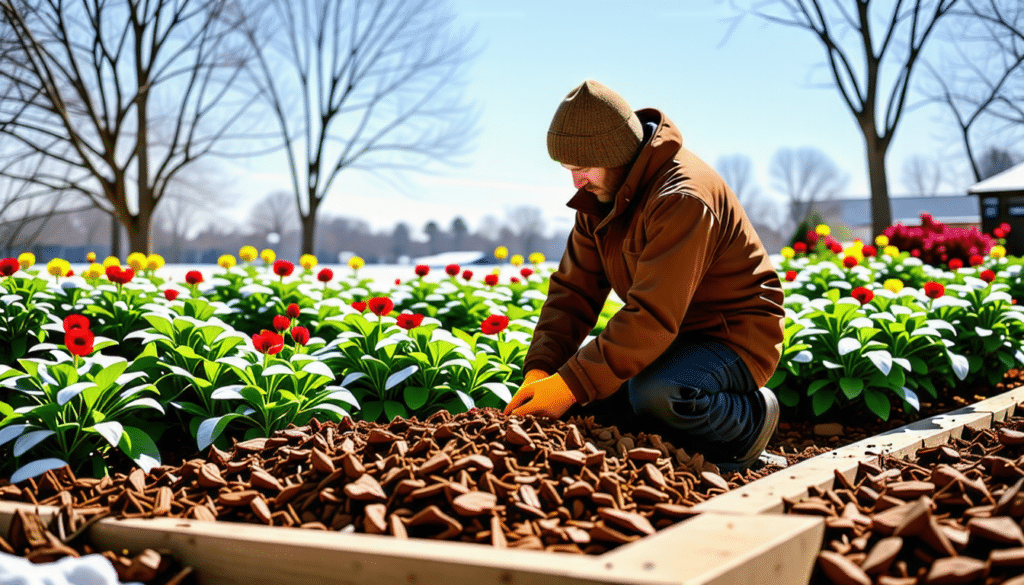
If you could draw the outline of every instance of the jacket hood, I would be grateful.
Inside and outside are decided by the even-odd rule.
[[[608,216],[617,215],[632,200],[634,193],[643,192],[643,187],[653,179],[661,168],[675,157],[683,145],[683,137],[677,126],[673,123],[658,109],[649,108],[635,111],[645,130],[645,140],[622,186],[615,195],[613,211]],[[580,188],[567,204],[568,207],[593,215],[602,216],[607,209],[590,192]],[[648,137],[646,128],[654,125],[654,129]]]

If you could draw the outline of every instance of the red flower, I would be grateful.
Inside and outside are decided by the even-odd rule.
[[[321,282],[326,283],[333,279],[333,271],[328,268],[324,268],[319,271],[317,276],[317,280]]]
[[[0,261],[0,276],[11,276],[20,269],[20,262],[15,258],[5,258]]]
[[[835,243],[830,246],[831,251],[836,254],[842,253],[843,249],[842,245],[838,243]]]
[[[291,275],[294,269],[294,264],[285,260],[276,260],[273,265],[272,269],[274,273],[282,278]]]
[[[785,278],[786,280],[791,282],[795,280],[797,276],[797,271],[793,270],[790,270],[786,272]]]
[[[519,283],[520,281],[520,280],[518,277],[514,276],[511,277],[510,278],[510,282],[513,283]]]
[[[300,345],[305,346],[309,341],[310,337],[310,333],[307,328],[300,326],[294,326],[290,331],[291,336],[295,342]]]
[[[848,268],[852,268],[858,265],[858,261],[856,257],[852,256],[848,256],[844,258],[843,263],[844,267]]]
[[[255,347],[259,352],[272,355],[280,352],[283,347],[283,337],[277,333],[263,329],[259,334],[254,334],[252,340]]]
[[[930,298],[935,299],[940,297],[944,295],[944,287],[942,284],[932,281],[930,281],[924,285],[923,289],[926,295]]]
[[[958,258],[954,258],[948,262],[949,268],[952,270],[958,270],[963,267],[963,261]]]
[[[483,333],[488,335],[497,333],[504,330],[509,325],[509,320],[507,316],[499,315],[489,315],[481,324],[481,329]]]
[[[66,333],[76,329],[89,329],[89,321],[86,316],[79,314],[71,314],[63,320],[63,327]]]
[[[794,251],[798,253],[806,253],[807,249],[807,245],[803,242],[795,242],[793,246]]]
[[[473,275],[472,271],[467,269],[462,272],[462,278],[467,281],[471,279]]]
[[[203,277],[200,271],[196,270],[192,270],[187,272],[185,276],[185,280],[187,284],[192,285],[196,285],[203,282]]]
[[[917,258],[921,256],[921,250],[917,248],[913,248],[910,252],[911,256]]]
[[[169,301],[175,300],[179,295],[179,291],[174,289],[165,289],[164,294],[165,298]]]
[[[287,316],[293,319],[298,318],[300,314],[300,307],[295,303],[290,303],[286,308],[286,312]]]
[[[399,278],[396,278],[394,282],[395,286],[400,285],[401,281]]]
[[[994,229],[993,229],[992,233],[995,238],[1000,239],[1004,238],[1006,234],[1006,231],[998,227]]]
[[[366,309],[367,305],[366,301],[355,301],[351,303],[351,307],[357,311],[362,312]]]
[[[125,284],[131,281],[134,276],[134,270],[130,268],[122,270],[120,266],[112,265],[107,267],[105,271],[107,278],[112,282],[119,284]]]
[[[859,301],[862,305],[866,304],[872,300],[875,294],[870,290],[864,287],[857,287],[851,291],[851,296]]]
[[[534,272],[533,270],[528,267],[525,267],[521,269],[520,274],[525,278],[529,278]]]
[[[492,286],[496,285],[498,282],[498,275],[492,274],[487,274],[484,279],[485,284]]]
[[[415,268],[415,272],[418,276],[422,277],[427,275],[430,270],[429,266],[425,265],[417,265]]]
[[[971,267],[980,265],[984,263],[984,259],[981,255],[975,254],[970,257],[969,264]]]
[[[996,276],[994,272],[990,269],[986,269],[978,276],[984,281],[990,283],[994,281]]]
[[[862,254],[867,257],[873,257],[877,256],[877,247],[870,245],[866,245],[862,247]]]
[[[68,330],[65,334],[65,345],[70,353],[77,356],[86,356],[92,353],[94,345],[94,334],[87,329],[79,328]]]
[[[274,330],[279,331],[283,331],[288,329],[291,325],[291,320],[287,316],[281,315],[275,315],[273,318],[272,323]]]
[[[385,316],[390,313],[394,306],[393,301],[386,297],[373,297],[366,303],[371,312],[378,316]]]
[[[460,266],[457,264],[450,264],[445,267],[445,271],[449,276],[454,277],[458,275],[460,271]]]
[[[74,275],[74,271],[73,269],[69,269],[65,275],[65,277],[70,277]]]
[[[424,315],[417,313],[415,314],[403,313],[397,316],[397,325],[403,329],[410,330],[420,325],[422,322]]]

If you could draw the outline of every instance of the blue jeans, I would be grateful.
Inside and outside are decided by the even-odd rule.
[[[765,416],[763,401],[752,375],[740,356],[719,341],[684,342],[677,340],[655,361],[630,380],[608,399],[589,404],[584,411],[592,406],[614,418],[625,416],[636,429],[655,434],[690,454],[702,453],[708,461],[727,466],[749,451],[760,430]]]

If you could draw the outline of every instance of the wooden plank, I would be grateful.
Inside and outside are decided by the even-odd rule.
[[[783,498],[798,499],[807,495],[809,487],[813,486],[824,490],[832,487],[836,469],[850,479],[854,477],[859,461],[851,458],[833,458],[825,459],[818,456],[785,469],[724,494],[719,495],[694,507],[694,511],[736,514],[780,514],[784,511]]]
[[[745,516],[708,513],[687,520],[651,536],[604,554],[599,558],[616,574],[677,579],[687,584],[749,585],[754,584],[806,583],[813,569],[824,535],[824,520],[816,517],[767,515]]]
[[[627,575],[613,570],[600,557],[497,548],[469,543],[416,539],[402,540],[384,536],[218,522],[206,522],[166,518],[119,520],[111,518],[99,521],[90,529],[89,538],[101,549],[138,551],[147,548],[171,550],[182,562],[196,569],[201,585],[319,585],[324,583],[409,585],[413,584],[476,585],[482,583],[557,585],[595,585],[599,584],[678,585],[681,581],[658,575],[645,576]],[[34,505],[0,501],[0,526],[5,532],[15,508],[34,510]],[[45,515],[53,508],[39,510]]]
[[[1024,384],[1014,389],[972,405],[968,406],[960,410],[979,412],[991,412],[995,421],[1002,421],[1013,414],[1017,404],[1024,403]]]

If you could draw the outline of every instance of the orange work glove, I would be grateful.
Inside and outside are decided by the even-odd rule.
[[[505,410],[505,414],[511,414],[522,416],[529,414],[537,416],[544,416],[556,419],[563,415],[576,402],[576,398],[560,375],[556,374],[525,385],[515,394]]]
[[[524,381],[520,388],[521,389],[527,385],[539,380],[550,376],[551,374],[539,369],[532,369],[526,373],[524,377]]]

